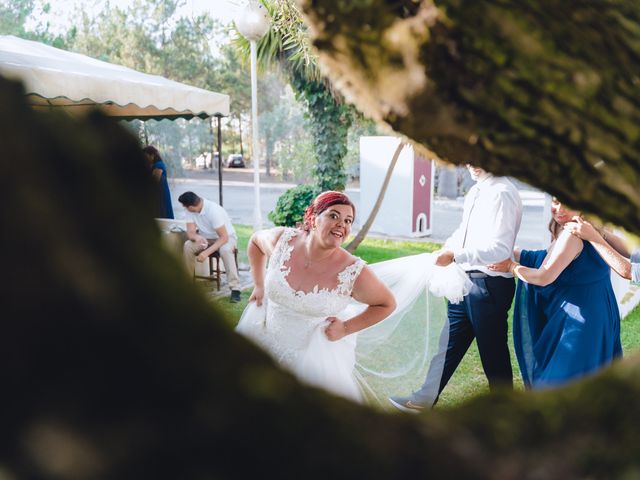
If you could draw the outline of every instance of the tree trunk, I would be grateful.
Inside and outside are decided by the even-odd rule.
[[[346,246],[346,250],[352,253],[357,249],[361,242],[365,239],[368,232],[373,224],[384,199],[393,171],[397,163],[400,154],[405,145],[405,143],[401,141],[398,145],[393,155],[375,203],[366,221],[354,239]]]
[[[637,92],[640,75],[640,10],[635,0],[583,1],[546,0],[532,1],[433,0],[391,2],[384,0],[360,2],[304,0],[303,6],[314,42],[333,85],[369,116],[414,140],[416,149],[427,147],[446,161],[457,164],[473,163],[499,175],[512,175],[554,195],[578,210],[593,213],[635,232],[640,225],[640,102]]]
[[[270,141],[270,140],[266,135],[265,140],[265,151],[266,149],[265,162],[266,176],[271,177],[271,165],[274,148],[274,143]]]
[[[243,138],[242,137],[242,127],[241,114],[238,115],[239,129],[240,149],[240,153],[243,157],[244,160]]]

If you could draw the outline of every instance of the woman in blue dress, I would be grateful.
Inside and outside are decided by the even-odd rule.
[[[622,355],[620,336],[620,317],[617,303],[611,284],[610,269],[590,243],[579,238],[562,227],[579,213],[565,209],[555,197],[552,202],[552,220],[550,226],[553,241],[547,250],[513,252],[517,261],[507,260],[489,267],[497,271],[509,271],[520,279],[516,292],[513,325],[515,350],[526,387],[535,389],[559,386],[593,373]]]
[[[143,153],[150,166],[153,179],[157,182],[160,188],[159,209],[159,218],[165,218],[174,219],[174,214],[171,199],[170,191],[167,179],[167,172],[166,167],[157,149],[152,146],[147,146],[143,149]]]

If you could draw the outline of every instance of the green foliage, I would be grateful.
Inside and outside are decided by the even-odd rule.
[[[621,322],[621,341],[624,354],[627,355],[636,351],[639,350],[640,344],[640,306],[638,306],[627,315]]]
[[[347,153],[343,161],[345,170],[349,176],[353,175],[355,177],[359,177],[360,151],[360,137],[365,136],[373,136],[379,134],[378,130],[374,122],[360,115],[355,112],[353,123],[348,133],[347,142]]]
[[[304,127],[306,123],[302,121],[298,132],[282,145],[280,150],[277,155],[283,179],[290,179],[299,184],[311,182],[313,169],[316,164],[316,157],[312,138]]]
[[[307,78],[318,81],[321,77],[317,57],[312,49],[307,26],[303,21],[301,13],[295,0],[262,0],[261,2],[267,9],[271,18],[271,27],[267,33],[257,44],[257,55],[259,64],[263,69],[269,66],[278,65],[288,72],[297,71]],[[242,57],[248,62],[250,47],[249,42],[236,29],[233,44]]]
[[[310,205],[312,201],[320,192],[316,185],[299,185],[284,192],[278,199],[275,209],[268,214],[268,219],[278,226],[295,226],[302,222],[305,209]]]
[[[19,37],[44,43],[59,48],[65,48],[68,43],[73,37],[75,33],[75,27],[70,27],[65,35],[55,34],[50,31],[50,23],[41,18],[51,13],[51,4],[44,2],[37,2],[34,0],[2,0],[0,3],[0,35],[13,35]]]
[[[346,175],[344,169],[343,160],[347,152],[347,138],[353,115],[350,107],[336,100],[325,83],[321,81],[310,80],[299,74],[294,74],[291,79],[292,85],[299,99],[304,101],[308,109],[308,120],[314,140],[317,162],[314,174],[321,191],[328,190],[344,190],[346,183]]]

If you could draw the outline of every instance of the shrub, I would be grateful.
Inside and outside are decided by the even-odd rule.
[[[303,184],[292,188],[286,191],[278,198],[275,209],[268,214],[268,219],[277,226],[287,226],[294,227],[302,222],[305,209],[310,205],[313,200],[320,192],[318,186],[314,185]]]

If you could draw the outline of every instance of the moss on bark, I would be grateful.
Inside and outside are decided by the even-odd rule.
[[[512,175],[553,194],[578,209],[593,213],[637,233],[640,228],[640,112],[640,13],[634,0],[594,1],[451,0],[410,2],[327,0],[303,0],[303,8],[325,72],[343,94],[369,116],[410,138],[418,148],[427,148],[453,164],[475,163],[499,175]]]

